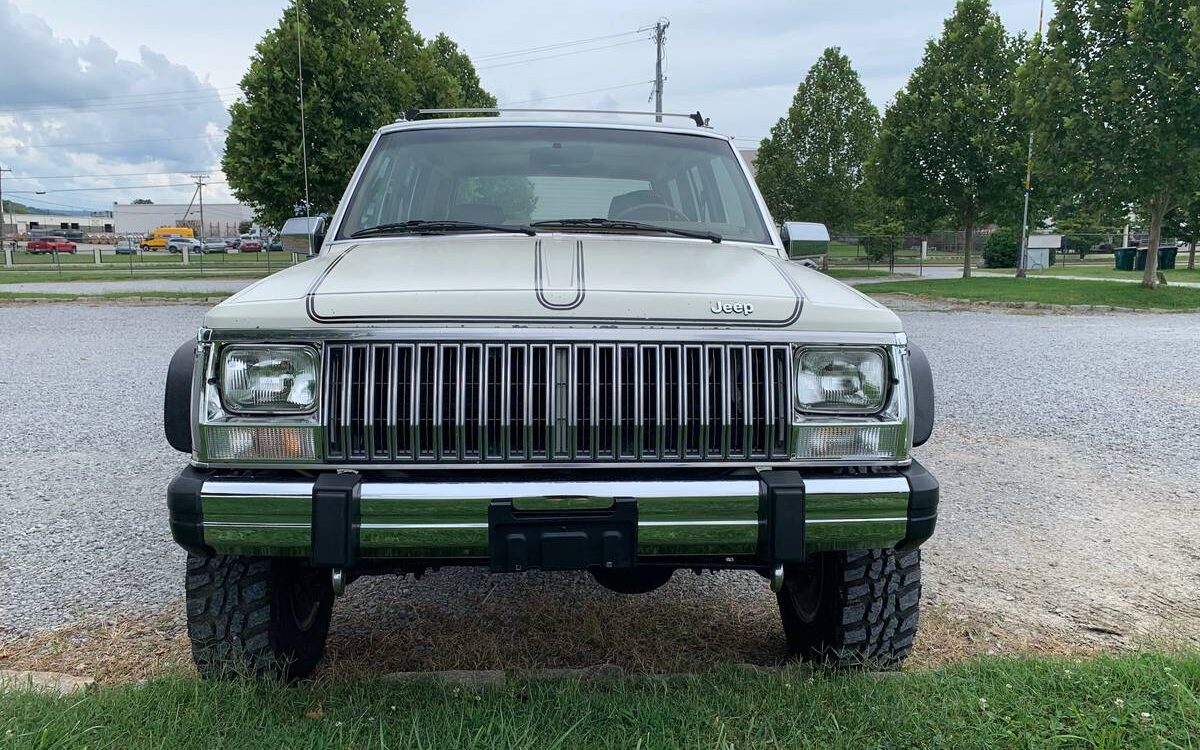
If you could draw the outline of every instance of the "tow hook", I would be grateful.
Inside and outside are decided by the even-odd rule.
[[[346,579],[344,570],[341,568],[333,568],[331,572],[331,586],[335,597],[340,597],[344,594],[346,586]]]
[[[770,588],[774,593],[778,593],[782,590],[784,582],[784,566],[780,564],[775,567],[772,573],[770,581]]]

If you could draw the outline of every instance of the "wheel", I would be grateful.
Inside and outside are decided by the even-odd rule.
[[[202,557],[188,554],[186,582],[187,626],[195,666],[204,679],[244,675],[260,678],[281,678],[292,682],[310,675],[322,657],[334,599],[327,571],[310,568],[300,562],[285,559],[232,556]]]
[[[789,653],[806,661],[813,661],[837,668],[898,669],[910,653],[917,629],[920,592],[920,550],[900,552],[890,549],[819,553],[808,564],[785,567],[784,587],[777,595]]]

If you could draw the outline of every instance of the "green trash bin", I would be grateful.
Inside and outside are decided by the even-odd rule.
[[[1138,248],[1136,251],[1136,257],[1133,270],[1139,271],[1143,271],[1145,270],[1148,248]]]
[[[1127,247],[1125,248],[1117,248],[1114,250],[1115,262],[1114,269],[1120,271],[1133,271],[1136,251],[1136,248]]]
[[[1171,245],[1159,246],[1158,253],[1158,270],[1175,270],[1178,247]]]

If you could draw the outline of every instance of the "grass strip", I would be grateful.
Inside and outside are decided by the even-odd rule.
[[[311,747],[401,748],[719,748],[742,747],[819,748],[910,747],[956,749],[1018,747],[1194,748],[1200,731],[1200,654],[1185,655],[1137,654],[1086,660],[980,658],[949,668],[882,677],[866,674],[809,674],[797,668],[757,673],[731,668],[691,677],[626,679],[597,683],[508,681],[504,687],[478,690],[434,684],[391,683],[381,680],[288,686],[244,682],[204,683],[187,676],[158,678],[141,685],[104,686],[84,695],[58,696],[21,692],[0,695],[0,734],[5,748],[115,747],[228,748]]]
[[[209,291],[121,291],[86,294],[82,293],[34,292],[0,292],[0,301],[75,301],[88,302],[102,300],[136,300],[140,299],[153,300],[161,299],[168,300],[192,300],[223,299],[231,295],[226,293]]]
[[[65,271],[61,273],[37,271],[0,271],[0,285],[23,283],[51,283],[81,281],[124,281],[146,279],[162,280],[167,279],[249,280],[266,277],[266,270],[246,269],[223,271],[219,272],[211,270],[203,273],[196,271],[161,269],[149,269],[139,269],[133,274],[126,272],[107,270],[78,270]]]
[[[1066,305],[1096,305],[1143,309],[1187,310],[1200,308],[1200,289],[1168,286],[1149,290],[1138,285],[1113,282],[1058,279],[1029,279],[978,277],[970,279],[945,279],[893,282],[887,282],[860,287],[863,292],[873,295],[899,293],[937,299],[954,298],[974,301],[1027,302]]]
[[[886,270],[872,269],[848,268],[829,268],[825,273],[833,278],[842,279],[871,278],[885,277],[893,275]]]

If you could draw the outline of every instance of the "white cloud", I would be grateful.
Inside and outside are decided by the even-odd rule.
[[[0,0],[0,70],[20,73],[0,76],[0,146],[12,175],[6,175],[5,193],[14,200],[99,207],[145,195],[159,202],[187,199],[190,188],[169,189],[141,187],[132,190],[92,191],[82,189],[115,186],[156,186],[187,182],[187,170],[202,169],[211,172],[219,162],[227,116],[220,92],[186,67],[172,62],[167,56],[143,46],[134,60],[122,59],[112,47],[94,37],[81,41],[60,38],[37,16],[17,10],[8,0]],[[63,175],[89,175],[75,179],[27,179]],[[218,185],[212,194],[213,200],[229,199]],[[144,174],[179,170],[180,174]],[[45,190],[45,197],[29,194]]]

